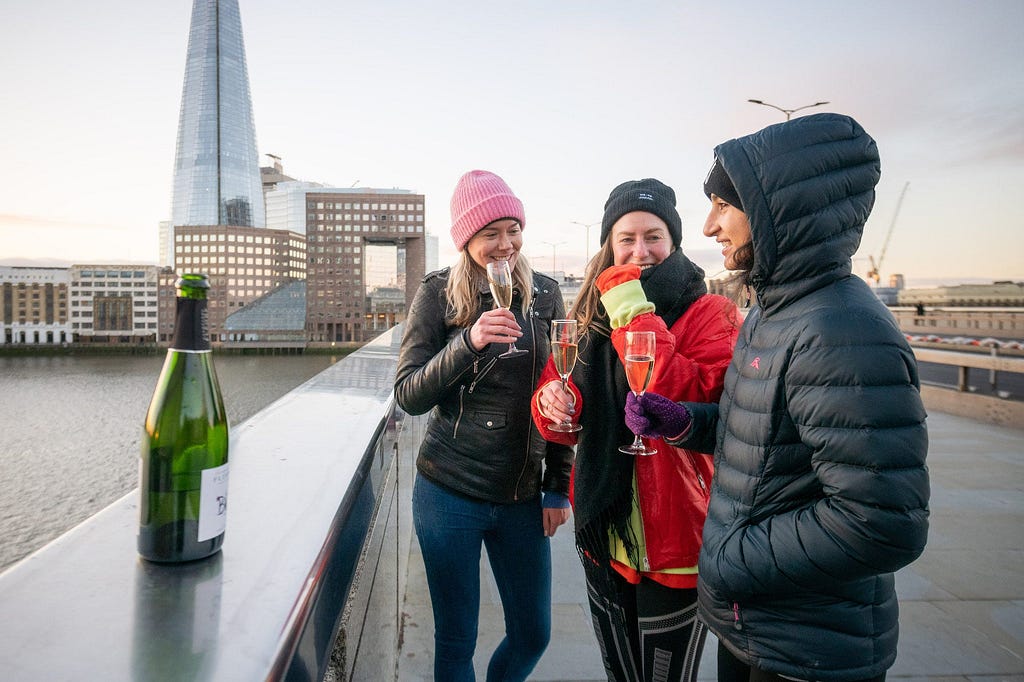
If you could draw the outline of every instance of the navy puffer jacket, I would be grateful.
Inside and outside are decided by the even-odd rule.
[[[744,321],[719,405],[691,405],[695,414],[693,440],[679,445],[714,449],[716,470],[699,563],[699,603],[702,616],[723,643],[740,659],[760,669],[801,679],[854,680],[881,675],[896,659],[898,606],[892,573],[916,559],[925,547],[928,514],[927,433],[914,356],[893,319],[863,281],[851,274],[851,261],[871,209],[880,172],[875,142],[851,117],[823,114],[799,118],[720,145],[715,153],[735,185],[751,224],[755,257],[750,277],[759,302]],[[702,427],[711,428],[716,440],[697,443]]]

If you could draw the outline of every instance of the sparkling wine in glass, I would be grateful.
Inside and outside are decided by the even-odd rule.
[[[655,333],[648,331],[626,331],[626,346],[625,371],[630,388],[637,397],[642,396],[647,388],[653,373],[655,354]],[[624,453],[638,455],[654,455],[657,451],[647,447],[639,436],[635,434],[633,442],[627,446],[622,446],[618,449]]]
[[[510,309],[513,297],[513,280],[508,261],[489,261],[486,266],[488,283],[497,308]],[[509,349],[498,357],[505,358],[528,354],[528,350],[518,349],[513,342],[509,344]]]
[[[553,320],[551,324],[551,354],[556,369],[561,379],[563,391],[568,392],[567,385],[568,377],[572,372],[577,358],[578,342],[577,329],[578,331],[577,320]],[[568,419],[550,426],[550,430],[557,432],[576,432],[583,428],[578,424],[574,424]]]

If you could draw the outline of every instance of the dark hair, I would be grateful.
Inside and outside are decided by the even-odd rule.
[[[752,290],[750,286],[750,278],[754,263],[754,252],[752,240],[737,249],[734,255],[734,260],[737,267],[732,276],[728,277],[724,285],[724,294],[742,308],[749,307],[752,297]]]

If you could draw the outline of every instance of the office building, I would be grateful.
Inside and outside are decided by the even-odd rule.
[[[392,245],[396,247],[397,280],[402,283],[405,303],[411,302],[425,270],[424,196],[404,189],[338,188],[322,188],[306,191],[306,231],[308,255],[306,306],[307,336],[311,343],[362,342],[376,335],[375,314],[369,306],[366,276],[366,247],[373,245]],[[400,312],[390,306],[384,313],[396,322],[404,319],[405,305]]]
[[[172,226],[221,225],[260,227],[265,226],[265,209],[238,0],[194,0],[193,4],[178,128],[174,169],[171,222]],[[161,252],[165,259],[172,257],[173,249],[170,245],[174,230],[162,229]]]
[[[266,227],[272,229],[281,229],[304,234],[306,230],[306,217],[307,213],[306,196],[308,192],[324,188],[323,184],[307,181],[288,180],[276,183],[266,191],[266,212],[267,220]]]
[[[285,284],[306,278],[306,243],[302,235],[284,230],[224,225],[211,226],[177,226],[175,230],[174,271],[178,273],[191,272],[207,274],[210,281],[208,296],[208,310],[211,335],[214,341],[222,340],[224,322],[227,316],[267,293]],[[170,339],[173,332],[173,313],[169,318],[162,316],[160,339],[163,343]]]

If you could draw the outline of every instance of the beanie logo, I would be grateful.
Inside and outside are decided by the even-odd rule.
[[[642,192],[638,194],[638,200],[654,201],[654,197],[651,193]]]

